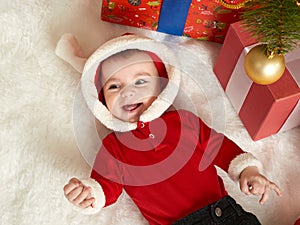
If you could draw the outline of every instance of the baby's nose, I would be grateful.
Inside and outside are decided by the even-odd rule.
[[[123,98],[131,98],[133,96],[135,91],[134,91],[132,87],[128,86],[127,86],[122,90],[121,95]]]

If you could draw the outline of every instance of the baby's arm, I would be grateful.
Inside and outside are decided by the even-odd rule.
[[[262,204],[269,198],[270,192],[272,190],[274,190],[278,196],[282,196],[282,193],[278,186],[274,183],[270,181],[264,176],[260,174],[258,168],[255,166],[248,166],[241,172],[239,181],[240,185],[240,188],[242,192],[248,195],[251,194],[256,195],[260,195],[262,196],[259,202]]]
[[[271,190],[274,190],[278,196],[283,195],[277,185],[270,181],[264,176],[259,171],[263,171],[263,167],[260,161],[256,158],[250,153],[245,152],[236,156],[230,163],[228,171],[228,174],[233,181],[239,182],[241,191],[246,194],[261,195],[260,204],[263,204],[269,197]]]

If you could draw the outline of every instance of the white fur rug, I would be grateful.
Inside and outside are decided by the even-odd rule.
[[[254,212],[264,225],[292,225],[300,213],[300,127],[256,142],[251,140],[217,82],[212,71],[212,67],[220,48],[219,44],[174,38],[173,37],[139,29],[130,29],[117,25],[102,22],[99,18],[101,0],[46,0],[10,1],[0,0],[0,7],[0,101],[1,105],[0,156],[0,174],[1,180],[0,193],[0,225],[40,225],[44,224],[73,225],[79,224],[94,225],[147,224],[129,198],[125,195],[114,205],[93,216],[86,216],[73,211],[63,196],[63,187],[70,177],[87,177],[91,169],[79,152],[80,147],[74,131],[73,112],[78,112],[73,104],[78,88],[80,74],[56,56],[54,51],[57,42],[63,33],[70,32],[76,35],[88,56],[104,41],[128,31],[145,34],[173,44],[174,49],[183,47],[182,66],[187,74],[182,86],[184,91],[190,98],[201,116],[217,129],[223,131],[246,150],[252,152],[263,162],[266,175],[280,186],[283,191],[283,197],[279,198],[273,194],[265,205],[259,206],[257,197],[247,197],[240,193],[237,185],[228,179],[224,173],[220,172],[224,177],[229,193],[248,210]],[[82,112],[82,118],[88,117],[88,113]],[[190,54],[190,60],[186,60],[185,53]],[[86,137],[94,135],[87,132]],[[174,47],[174,41],[180,44]]]

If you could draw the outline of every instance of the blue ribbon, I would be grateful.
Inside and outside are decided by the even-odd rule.
[[[191,2],[193,1],[191,0],[163,0],[162,6],[161,8],[157,31],[180,36],[184,33],[183,32]]]

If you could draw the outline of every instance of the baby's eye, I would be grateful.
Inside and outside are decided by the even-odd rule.
[[[146,83],[148,82],[144,79],[137,79],[139,80],[135,81],[135,85],[141,85]]]
[[[120,88],[120,85],[114,84],[110,84],[112,85],[109,85],[108,89],[111,90],[117,89]]]

